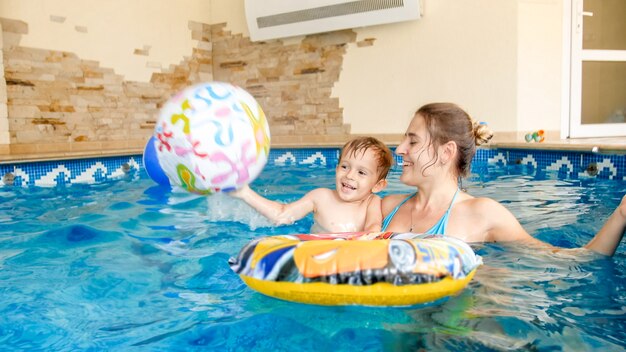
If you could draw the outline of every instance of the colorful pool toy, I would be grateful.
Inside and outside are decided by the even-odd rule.
[[[545,134],[544,130],[540,130],[529,133],[525,135],[525,139],[527,143],[534,141],[539,143],[544,142],[545,139],[544,132]]]
[[[149,177],[158,184],[160,185],[169,187],[170,185],[169,179],[163,170],[158,159],[156,145],[156,137],[152,136],[148,141],[145,146],[143,155],[142,159],[143,165]]]
[[[229,261],[230,266],[250,288],[269,296],[290,301],[313,304],[328,305],[407,306],[433,302],[444,299],[463,290],[471,280],[482,260],[465,242],[450,237],[386,232],[372,233],[361,232],[355,233],[321,234],[303,234],[266,237],[254,240],[243,247],[238,256]]]
[[[224,82],[210,82],[196,85],[186,88],[167,101],[162,108],[155,129],[158,162],[172,185],[180,187],[190,192],[204,194],[237,189],[253,181],[261,172],[267,161],[270,148],[270,131],[264,112],[254,98],[242,88]]]

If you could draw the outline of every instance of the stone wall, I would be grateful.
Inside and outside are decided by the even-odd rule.
[[[2,23],[0,23],[0,153],[8,153],[8,148],[5,146],[8,146],[10,140],[9,137],[8,110],[7,103],[7,94],[6,83],[4,75],[3,53],[2,49],[4,45],[3,43],[2,28]]]
[[[12,153],[33,152],[32,145],[40,145],[34,152],[106,149],[141,148],[153,130],[160,106],[175,92],[191,84],[213,80],[230,82],[242,87],[255,96],[265,111],[269,121],[273,140],[298,141],[307,136],[336,136],[343,138],[350,130],[343,122],[339,99],[331,97],[332,86],[338,81],[347,44],[356,41],[356,34],[350,30],[309,36],[295,44],[286,44],[282,41],[252,42],[248,38],[225,30],[226,24],[212,25],[190,22],[189,29],[197,44],[183,61],[153,75],[150,82],[127,81],[112,69],[100,66],[99,62],[81,58],[72,53],[38,48],[22,48],[19,44],[3,46],[4,79],[0,83],[0,144],[2,144],[3,109],[6,105],[9,143]],[[1,87],[6,81],[6,90]]]

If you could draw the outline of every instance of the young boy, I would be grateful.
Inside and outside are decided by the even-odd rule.
[[[291,224],[312,212],[314,213],[314,224],[310,233],[349,232],[364,231],[373,232],[380,231],[382,221],[381,198],[374,194],[384,189],[387,184],[386,177],[393,162],[392,152],[383,142],[371,137],[359,137],[348,142],[343,146],[339,162],[336,169],[336,186],[334,190],[326,188],[317,188],[307,193],[300,199],[291,203],[285,204],[269,200],[259,195],[247,186],[230,194],[243,200],[263,215],[278,225],[285,224]]]

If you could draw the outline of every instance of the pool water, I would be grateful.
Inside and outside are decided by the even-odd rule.
[[[483,244],[473,246],[485,262],[464,292],[442,303],[423,307],[327,307],[292,303],[266,297],[246,287],[226,263],[247,241],[258,236],[307,232],[312,224],[310,216],[291,226],[274,227],[241,202],[224,195],[201,197],[159,188],[141,171],[124,179],[100,184],[47,188],[0,187],[0,350],[51,351],[99,350],[184,351],[196,350],[283,351],[401,351],[430,350],[462,351],[505,350],[587,350],[620,351],[626,346],[626,244],[622,244],[613,258],[587,255],[580,259],[565,253],[548,253],[517,245]],[[538,176],[524,170],[499,167],[462,183],[472,195],[491,197],[504,203],[534,236],[558,246],[577,247],[589,241],[626,192],[626,182],[590,179],[566,180],[551,174]],[[334,171],[331,167],[267,167],[252,187],[272,199],[291,202],[312,188],[334,186]],[[412,191],[398,182],[399,170],[392,170],[387,193]]]

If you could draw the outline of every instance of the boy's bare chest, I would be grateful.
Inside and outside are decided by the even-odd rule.
[[[315,220],[317,223],[329,231],[336,232],[346,232],[361,231],[365,225],[366,210],[366,205],[362,203],[358,204],[354,203],[346,203],[333,206],[332,204],[320,209],[316,215]]]

